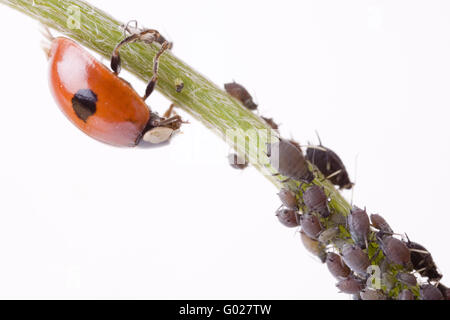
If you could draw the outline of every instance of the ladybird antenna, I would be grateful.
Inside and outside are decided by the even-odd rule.
[[[45,38],[41,40],[41,47],[45,54],[48,60],[50,57],[50,52],[51,44],[55,38],[50,31],[48,27],[42,24],[40,24],[40,28],[39,28],[41,35]]]

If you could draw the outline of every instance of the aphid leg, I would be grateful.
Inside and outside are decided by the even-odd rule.
[[[415,252],[421,253],[424,254],[431,255],[431,253],[427,251],[423,250],[415,249],[409,249],[410,251]]]
[[[166,40],[156,55],[154,59],[153,70],[153,76],[149,82],[147,86],[145,94],[143,98],[144,101],[150,96],[154,89],[156,85],[158,78],[159,60],[161,56],[169,47],[169,44]]]
[[[275,173],[271,175],[275,177],[277,176],[280,176],[282,174],[278,173]]]
[[[340,169],[326,177],[326,179],[330,179],[338,175],[342,172],[342,169]]]

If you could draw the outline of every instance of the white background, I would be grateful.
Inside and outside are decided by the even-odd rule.
[[[224,143],[193,119],[167,149],[118,149],[101,144],[85,136],[67,121],[54,103],[47,86],[47,64],[40,46],[41,36],[35,21],[0,4],[1,47],[0,204],[0,298],[162,298],[349,299],[346,295],[338,294],[329,272],[305,251],[295,230],[283,228],[273,215],[279,204],[275,188],[252,168],[238,173],[227,166]],[[450,130],[448,126],[450,102],[450,1],[211,1],[91,1],[123,21],[136,19],[146,26],[158,29],[175,42],[174,53],[218,84],[235,80],[245,85],[258,100],[261,114],[273,117],[282,124],[282,134],[297,138],[303,143],[316,142],[315,130],[319,131],[325,145],[337,151],[344,161],[353,179],[358,155],[354,202],[372,213],[381,213],[398,232],[407,232],[410,237],[429,248],[443,273],[450,274],[450,260],[448,255]],[[153,109],[163,111],[170,103],[157,94],[148,99]],[[138,91],[142,92],[144,85],[129,76]]]

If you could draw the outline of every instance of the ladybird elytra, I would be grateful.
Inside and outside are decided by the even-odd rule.
[[[139,142],[151,116],[150,109],[144,101],[132,87],[116,75],[75,42],[67,38],[60,37],[53,39],[49,55],[49,82],[52,93],[58,105],[62,111],[71,122],[86,134],[95,139],[110,145],[126,147],[134,146]]]

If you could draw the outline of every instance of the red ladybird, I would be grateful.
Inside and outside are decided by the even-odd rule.
[[[79,45],[70,39],[60,37],[52,39],[51,47],[48,53],[50,69],[50,88],[60,108],[71,122],[89,136],[104,143],[117,146],[129,147],[136,146],[142,139],[154,143],[162,142],[169,139],[173,131],[178,129],[182,122],[179,116],[170,117],[170,111],[165,114],[168,118],[159,116],[151,111],[144,100],[150,95],[157,82],[158,60],[161,55],[168,47],[168,42],[163,44],[160,51],[155,58],[154,67],[154,76],[148,85],[145,97],[141,98],[131,86],[117,75],[120,68],[119,48],[126,43],[140,40],[140,34],[134,34],[121,42],[116,48],[113,54],[113,60],[115,64],[114,73],[97,60]],[[148,40],[152,34],[145,33],[145,42],[152,42]],[[155,38],[160,34],[152,30]]]

